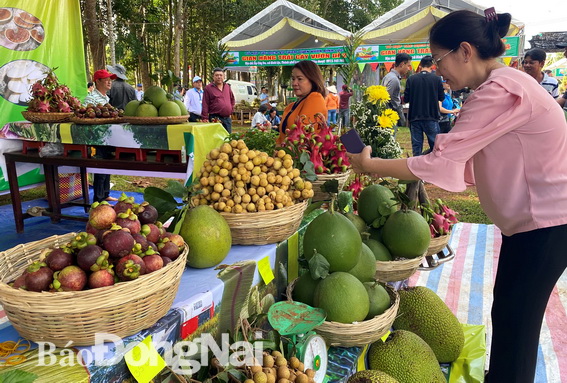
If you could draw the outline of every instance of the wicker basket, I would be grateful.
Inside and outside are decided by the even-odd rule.
[[[297,231],[302,219],[304,211],[307,207],[307,200],[292,206],[281,209],[250,213],[221,213],[227,222],[231,230],[232,240],[232,245],[261,245],[280,242],[288,238]]]
[[[189,115],[182,116],[177,116],[155,117],[144,117],[126,116],[122,117],[122,121],[135,125],[165,125],[183,123],[188,121]]]
[[[314,330],[325,339],[327,345],[332,346],[348,347],[359,346],[372,343],[384,336],[391,327],[397,315],[399,304],[399,294],[389,286],[384,286],[391,298],[392,305],[382,314],[377,316],[372,319],[352,324],[347,324],[329,321],[326,321],[321,325]]]
[[[94,345],[96,333],[109,333],[122,338],[136,333],[151,326],[167,313],[173,303],[185,265],[188,251],[187,246],[174,262],[161,269],[134,280],[103,288],[73,292],[32,292],[12,288],[7,284],[22,274],[23,270],[33,261],[37,260],[42,249],[64,245],[77,234],[71,233],[61,236],[52,236],[42,240],[20,245],[0,253],[0,300],[11,323],[21,336],[29,340],[51,342],[58,346],[65,346],[72,340],[74,346]]]
[[[376,279],[382,282],[393,282],[405,280],[413,275],[422,262],[425,254],[417,258],[400,260],[388,261],[376,261],[377,268],[376,273]]]
[[[71,117],[70,121],[76,124],[85,125],[92,125],[113,124],[117,124],[121,122],[122,122],[122,118],[118,117],[119,118],[81,118],[73,116],[74,117]]]
[[[436,254],[443,250],[447,245],[449,241],[450,237],[450,233],[445,235],[437,237],[431,239],[426,255],[428,256]]]
[[[327,181],[335,179],[339,181],[338,190],[341,191],[349,177],[352,171],[348,170],[346,172],[333,174],[317,174],[317,180],[313,182],[314,195],[312,198],[313,202],[319,201],[330,200],[329,193],[323,192],[321,190],[321,186]]]
[[[27,120],[34,123],[50,123],[65,122],[69,121],[74,114],[73,112],[67,113],[42,113],[26,111],[21,111],[23,117]]]

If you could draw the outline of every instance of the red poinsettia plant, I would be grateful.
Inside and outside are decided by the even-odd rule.
[[[315,174],[333,174],[345,172],[350,165],[345,147],[340,140],[338,135],[334,134],[331,127],[327,124],[324,116],[319,112],[315,117],[315,122],[310,122],[306,116],[302,116],[296,120],[295,124],[286,130],[286,138],[283,144],[284,149],[288,150],[296,160],[299,160],[302,154],[306,152],[309,156],[309,160],[313,163]]]
[[[458,222],[457,216],[459,214],[449,207],[440,199],[436,199],[433,204],[422,204],[420,207],[423,216],[429,224],[432,239],[433,238],[449,234],[454,224]]]

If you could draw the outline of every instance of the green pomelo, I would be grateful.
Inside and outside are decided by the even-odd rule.
[[[181,113],[182,116],[188,115],[189,114],[184,103],[181,101],[177,99],[175,99],[174,102],[179,106]]]
[[[367,282],[363,284],[367,291],[369,298],[370,305],[369,312],[366,319],[371,319],[378,315],[383,314],[391,305],[391,299],[387,291],[381,284],[374,282]]]
[[[329,275],[319,283],[315,291],[314,302],[315,306],[324,309],[327,314],[326,320],[344,323],[360,322],[366,318],[369,310],[369,300],[368,295],[364,286],[357,278],[350,274],[345,272],[336,272]]]
[[[389,216],[382,230],[382,237],[384,245],[387,247],[393,257],[414,258],[421,256],[426,252],[430,243],[431,237],[429,226],[426,220],[418,213],[412,210],[399,210]]]
[[[347,213],[346,212],[345,217],[349,219],[357,229],[361,235],[362,237],[362,233],[366,232],[367,230],[367,226],[364,220],[359,216],[353,213]]]
[[[391,190],[382,185],[374,184],[363,189],[360,194],[357,203],[359,216],[369,225],[372,225],[374,221],[380,218],[386,217],[396,211],[396,203],[395,198]]]
[[[396,379],[385,373],[381,371],[373,370],[362,370],[364,371],[359,371],[353,375],[349,377],[348,382],[346,383],[400,383]]]
[[[434,292],[427,287],[420,286],[399,291],[400,301],[398,315],[393,325],[395,329],[412,331],[419,336],[430,346],[439,362],[444,363],[450,363],[456,360],[459,356],[464,346],[464,335],[461,324],[442,299]]]
[[[141,102],[137,100],[133,100],[129,102],[128,103],[125,107],[124,112],[124,116],[135,116],[135,114],[136,110],[140,103]]]
[[[298,301],[306,304],[312,306],[314,305],[314,296],[316,288],[319,283],[321,279],[316,280],[312,278],[310,272],[308,271],[297,280],[293,290],[292,297],[294,301]]]
[[[140,103],[136,109],[135,114],[135,116],[142,117],[157,117],[158,115],[158,111],[156,107],[150,103]]]
[[[347,272],[354,276],[362,282],[370,282],[375,280],[376,268],[376,260],[373,252],[368,246],[363,243],[361,250],[360,258],[357,264],[350,270]]]
[[[189,252],[187,262],[190,267],[199,268],[208,268],[216,265],[223,261],[230,251],[232,243],[232,239],[230,229],[225,219],[215,210],[211,207],[206,205],[200,205],[187,211],[182,225],[180,230],[180,234],[189,246]]]
[[[362,241],[364,245],[365,244],[370,248],[374,255],[376,261],[392,261],[393,259],[391,254],[387,247],[379,241],[370,238]]]
[[[159,117],[164,116],[162,117],[171,116],[179,116],[181,115],[181,111],[179,107],[176,102],[172,101],[166,101],[166,102],[162,104],[159,108]]]
[[[168,101],[167,96],[167,92],[162,88],[158,86],[150,86],[144,93],[144,99],[149,99],[154,106],[159,109],[161,105],[167,101]]]
[[[328,211],[317,217],[310,223],[305,232],[303,243],[304,255],[308,261],[313,257],[315,251],[325,257],[330,265],[329,272],[341,271],[348,271],[354,267],[359,261],[362,242],[359,232],[349,219],[339,213],[332,213]]]
[[[380,370],[390,375],[401,383],[446,383],[446,379],[441,370],[438,362],[433,352],[426,342],[417,335],[411,332],[402,330],[396,330],[389,335],[385,342],[380,339],[371,345],[368,354],[369,367],[373,370]]]

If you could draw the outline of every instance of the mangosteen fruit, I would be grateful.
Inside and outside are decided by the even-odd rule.
[[[180,253],[179,251],[179,247],[174,243],[170,241],[165,241],[167,242],[163,242],[158,245],[158,249],[161,256],[170,258],[170,259],[174,260],[178,258]]]
[[[96,237],[92,234],[85,232],[80,232],[72,239],[68,246],[72,249],[77,249],[79,250],[89,245],[94,245],[98,242],[97,241]]]
[[[53,289],[57,291],[78,291],[83,290],[87,283],[87,276],[85,272],[80,267],[73,265],[66,267],[60,271],[55,272],[53,276],[54,277],[52,285]]]
[[[150,273],[157,270],[161,269],[163,267],[164,263],[161,256],[157,253],[151,255],[147,255],[142,258],[145,264],[146,272],[146,273]]]
[[[13,288],[17,289],[21,288],[22,289],[26,289],[26,283],[25,281],[27,273],[28,273],[27,270],[25,270],[22,275],[21,275],[17,278],[10,284]]]
[[[166,237],[170,240],[168,241],[175,243],[180,249],[180,250],[185,246],[185,242],[182,236],[178,234],[168,233],[171,234]]]
[[[88,287],[92,289],[97,288],[105,287],[107,286],[111,286],[115,284],[114,272],[110,269],[101,269],[94,272],[89,276],[88,281]]]
[[[122,257],[129,254],[134,246],[135,242],[131,234],[126,230],[120,229],[107,231],[104,235],[102,241],[102,247],[109,253],[111,257],[118,258]]]
[[[118,202],[114,205],[114,209],[117,214],[131,210],[133,209],[134,201],[134,197],[129,197],[124,193],[122,193],[118,200]]]
[[[155,243],[157,243],[161,237],[162,233],[162,231],[155,224],[151,223],[147,224],[144,224],[141,229],[141,233],[145,236],[148,241]]]
[[[115,223],[123,228],[128,228],[131,234],[139,233],[141,230],[141,226],[140,222],[135,214],[129,209],[125,212],[119,213],[116,218]]]
[[[137,279],[141,275],[145,274],[146,268],[143,259],[138,256],[134,254],[129,254],[119,259],[115,266],[115,272],[119,279],[125,281]]]
[[[132,236],[137,244],[141,245],[140,246],[141,251],[145,252],[148,248],[149,247],[148,242],[148,241],[145,236],[144,236],[140,233],[133,233]]]
[[[116,213],[113,207],[105,201],[100,202],[96,202],[91,205],[91,209],[89,213],[89,222],[94,228],[99,230],[106,229],[111,227],[116,218]]]
[[[155,252],[159,252],[158,249],[157,245],[155,243],[148,241],[148,251],[150,248]]]
[[[47,266],[45,262],[36,261],[30,265],[27,269],[27,273],[25,277],[25,285],[27,290],[36,292],[45,291],[49,290],[50,285],[53,280],[53,271]]]
[[[156,208],[148,203],[149,202],[144,201],[138,208],[137,214],[141,224],[147,224],[152,223],[152,224],[156,222],[158,218],[158,212]]]
[[[168,264],[174,261],[171,258],[165,257],[162,256],[163,266],[164,267]]]
[[[56,248],[51,251],[46,257],[45,262],[50,269],[55,272],[63,269],[64,268],[73,264],[73,254],[69,248]]]
[[[86,272],[95,271],[102,269],[108,268],[109,264],[108,259],[109,253],[100,247],[96,245],[90,245],[82,249],[81,249],[77,255],[77,264],[80,268]]]

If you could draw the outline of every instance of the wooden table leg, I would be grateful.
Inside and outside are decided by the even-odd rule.
[[[46,181],[46,189],[49,206],[53,214],[51,216],[51,221],[55,223],[60,221],[61,208],[60,203],[58,168],[57,166],[43,164]]]
[[[87,175],[86,167],[80,167],[81,186],[82,190],[83,202],[86,206],[84,207],[85,213],[88,213],[89,209],[90,201],[89,194],[88,173]]]
[[[7,174],[9,185],[10,191],[10,195],[12,202],[16,231],[18,233],[22,233],[24,230],[24,220],[22,212],[21,197],[19,191],[16,168],[15,162],[8,159],[6,159]]]

